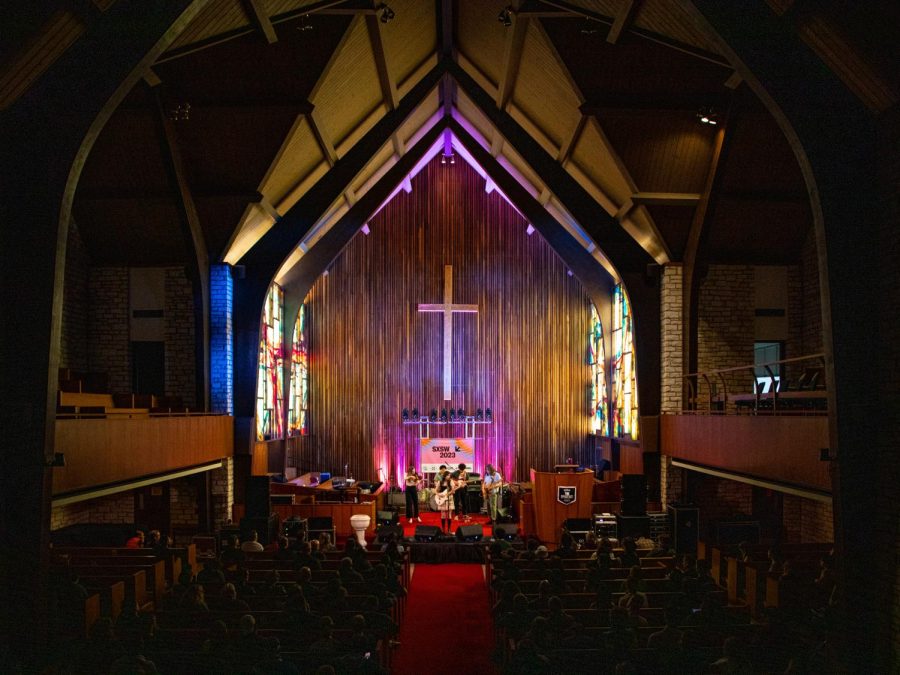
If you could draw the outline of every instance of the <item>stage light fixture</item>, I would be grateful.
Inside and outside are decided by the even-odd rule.
[[[313,26],[308,22],[309,18],[309,14],[303,14],[300,19],[300,24],[296,29],[301,32],[305,32],[313,29]]]
[[[464,408],[459,408],[457,412],[457,416],[460,420],[465,419],[465,412]]]
[[[402,421],[405,422],[409,421],[410,417],[408,408],[404,408],[402,411]]]
[[[499,12],[498,16],[498,20],[503,26],[509,28],[512,24],[512,13],[513,9],[512,6],[507,6]]]
[[[476,421],[483,421],[484,417],[484,414],[482,409],[481,408],[477,408],[475,416]]]
[[[449,417],[450,421],[456,421],[457,417],[456,416],[456,410],[452,408],[450,408]]]
[[[718,124],[718,114],[712,107],[703,107],[695,114],[701,123],[708,124],[714,126]]]
[[[388,23],[395,18],[395,12],[385,3],[381,3],[376,9],[376,11],[380,12],[380,21],[385,24]]]
[[[440,421],[444,423],[448,422],[448,415],[446,407],[441,409]]]
[[[411,415],[413,419],[418,419],[419,417],[419,412],[417,407],[413,407]]]
[[[431,422],[436,422],[438,417],[436,409],[432,408],[430,412],[429,418]]]
[[[485,417],[486,421],[491,422],[492,420],[492,411],[490,407],[488,407],[485,412]]]

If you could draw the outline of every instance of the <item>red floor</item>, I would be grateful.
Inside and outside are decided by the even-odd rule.
[[[415,567],[399,638],[400,644],[392,659],[391,671],[398,675],[421,673],[429,675],[458,675],[465,673],[491,674],[497,671],[491,659],[493,644],[493,634],[488,595],[481,564],[444,564],[436,565],[420,564]]]

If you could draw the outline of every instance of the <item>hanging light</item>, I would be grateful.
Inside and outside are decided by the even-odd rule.
[[[491,422],[492,420],[492,411],[490,407],[488,407],[485,412],[485,417],[486,421]]]
[[[381,23],[387,24],[395,18],[395,12],[385,3],[381,3],[378,7],[376,11],[380,11],[380,19]]]
[[[475,416],[476,421],[483,421],[484,417],[484,414],[482,409],[481,408],[477,408]]]
[[[512,15],[513,7],[508,5],[503,9],[499,12],[497,19],[503,26],[509,28],[512,24]]]
[[[447,408],[442,408],[441,410],[440,421],[445,424],[448,420]]]
[[[429,418],[431,422],[436,422],[438,417],[436,409],[432,408],[430,412]]]
[[[466,417],[464,408],[459,408],[457,412],[457,417],[461,420],[462,420]]]
[[[413,419],[418,419],[419,417],[419,412],[417,407],[413,407],[411,415]]]
[[[403,408],[401,417],[403,422],[407,422],[410,418],[409,411],[407,408]]]
[[[701,123],[712,125],[714,126],[718,124],[718,114],[712,107],[704,107],[697,110],[696,116]]]

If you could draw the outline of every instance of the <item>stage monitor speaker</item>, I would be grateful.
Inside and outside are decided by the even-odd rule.
[[[393,539],[399,542],[403,540],[403,527],[399,525],[383,525],[378,528],[376,534],[378,543],[385,543],[390,540]]]
[[[441,530],[438,526],[418,525],[415,529],[414,537],[416,541],[425,542],[434,542],[441,534]]]
[[[667,509],[669,514],[674,541],[673,542],[676,552],[680,554],[688,554],[696,556],[697,552],[699,535],[699,508],[691,506],[669,505]]]
[[[649,516],[643,515],[632,515],[620,514],[616,516],[618,534],[620,542],[626,537],[631,537],[635,539],[642,537],[650,537],[650,520]]]
[[[289,494],[271,494],[270,497],[270,501],[272,505],[291,505],[293,502],[293,495]]]
[[[242,542],[248,540],[252,531],[256,530],[259,543],[266,546],[272,543],[277,539],[279,526],[279,518],[276,513],[270,516],[261,518],[259,517],[246,516],[241,519],[240,528]]]
[[[399,521],[399,516],[396,510],[379,511],[377,511],[376,522],[379,525],[385,525],[389,526],[396,525]]]
[[[268,518],[271,512],[270,501],[270,482],[268,476],[250,476],[247,478],[245,499],[246,503],[245,515],[249,517],[254,518]]]
[[[301,541],[306,541],[308,538],[308,519],[297,516],[293,516],[283,521],[282,526],[283,531],[286,536],[295,538]]]
[[[621,511],[623,515],[641,516],[646,515],[647,489],[647,477],[643,474],[622,474],[621,479],[622,502]]]
[[[500,525],[493,525],[493,538],[509,541],[514,541],[517,537],[517,529],[514,525],[512,527]]]
[[[468,542],[474,542],[481,541],[483,537],[483,527],[479,524],[474,524],[470,525],[460,525],[456,531],[456,538]]]

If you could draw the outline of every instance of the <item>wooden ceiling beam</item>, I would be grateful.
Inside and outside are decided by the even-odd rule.
[[[631,200],[635,205],[655,205],[678,206],[694,206],[701,200],[702,195],[698,193],[681,193],[659,192],[637,192],[632,195]]]
[[[148,201],[173,200],[173,194],[170,189],[147,188],[91,188],[79,186],[76,192],[76,200],[81,201],[134,200],[139,201]],[[232,199],[256,202],[262,198],[261,192],[244,187],[221,187],[219,188],[198,188],[192,190],[193,199]]]
[[[501,77],[496,102],[499,109],[506,110],[514,89],[516,82],[522,54],[530,20],[528,16],[518,14],[518,9],[521,3],[517,0],[512,5],[513,24],[507,31],[504,49],[504,58]]]
[[[527,3],[520,13],[527,14],[534,17],[549,18],[581,18],[596,22],[599,24],[612,27],[616,19],[562,0],[536,0]],[[722,56],[655,32],[640,28],[632,24],[626,31],[635,36],[696,58],[730,69],[730,64]]]
[[[371,47],[373,52],[383,99],[389,110],[395,110],[399,103],[399,97],[397,87],[390,73],[387,60],[382,31],[384,26],[376,15],[367,15],[365,19]]]
[[[583,114],[570,134],[561,146],[557,155],[556,160],[560,165],[565,166],[571,157],[584,129],[588,118]]]
[[[456,61],[457,52],[454,40],[454,7],[453,0],[436,0],[436,22],[438,38],[437,47],[438,61]],[[455,95],[455,81],[448,75],[442,79],[440,90],[440,97],[445,119],[449,118],[452,112]]]
[[[611,27],[606,37],[606,41],[611,44],[616,44],[621,37],[623,33],[629,30],[634,19],[641,4],[641,0],[623,0],[623,4],[620,8]]]
[[[317,111],[314,109],[307,114],[306,118],[318,146],[330,167],[332,167],[338,162],[338,156],[334,145],[327,133],[324,129],[319,119]]]
[[[269,44],[273,44],[277,42],[278,38],[273,24],[266,12],[261,0],[243,0],[243,6],[249,20],[256,25],[257,29],[262,33]]]
[[[642,271],[653,259],[593,198],[543,147],[506,112],[497,108],[493,97],[480,87],[470,75],[458,64],[452,63],[447,66],[460,87],[506,140],[541,177],[549,191],[556,195],[577,222],[590,232],[594,240],[603,242],[604,248],[617,266]]]

